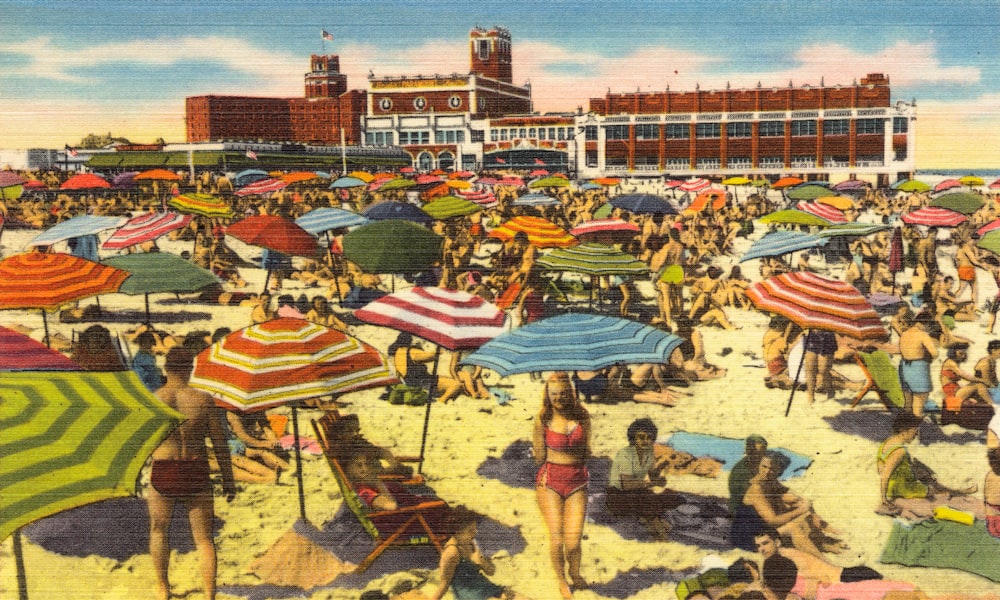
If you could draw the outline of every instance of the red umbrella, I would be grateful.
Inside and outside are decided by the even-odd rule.
[[[815,202],[810,202],[800,201],[796,206],[797,209],[820,217],[834,223],[846,223],[847,219],[842,211],[832,206],[826,204]]]
[[[0,188],[26,184],[27,180],[16,173],[8,171],[0,171]]]
[[[801,178],[790,176],[780,178],[770,186],[775,189],[779,189],[796,186],[805,182]]]
[[[977,230],[977,234],[981,236],[991,231],[995,230],[1000,229],[1000,219],[997,219],[985,225]]]
[[[248,217],[231,225],[227,228],[226,233],[248,244],[259,246],[293,256],[314,257],[319,249],[316,239],[304,229],[290,220],[274,215],[257,215]]]
[[[692,178],[682,183],[678,188],[681,191],[688,193],[693,192],[695,193],[700,192],[710,187],[712,183],[708,180],[703,178]]]
[[[155,239],[171,231],[184,227],[194,218],[191,214],[183,215],[172,212],[146,213],[133,218],[128,221],[102,244],[103,249],[122,249]]]
[[[0,371],[52,371],[82,370],[80,366],[64,355],[40,343],[25,335],[4,327],[0,326],[0,347],[3,351],[0,355]]]
[[[945,191],[951,189],[960,188],[964,185],[957,179],[945,179],[933,187],[933,192],[940,192]]]
[[[966,221],[967,217],[962,214],[948,209],[936,207],[924,207],[903,215],[900,217],[904,223],[939,227],[952,227],[960,224]]]
[[[1000,189],[1000,179],[998,179],[993,182],[989,184],[988,188],[993,190],[998,189]],[[26,186],[27,188],[27,183]]]
[[[74,190],[103,189],[110,188],[111,184],[103,178],[95,174],[89,173],[82,173],[73,176],[66,180],[60,187],[61,190]]]
[[[28,181],[23,184],[24,189],[37,190],[42,190],[47,188],[46,184],[38,180],[33,179]]]

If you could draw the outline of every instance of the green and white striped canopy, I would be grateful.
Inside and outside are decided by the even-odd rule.
[[[22,372],[0,372],[0,490],[0,540],[4,540],[22,526],[62,511],[106,499],[134,494],[137,476],[147,457],[184,418],[150,393],[133,372]]]
[[[649,266],[633,256],[608,245],[596,243],[585,243],[573,247],[563,248],[557,248],[537,260],[537,264],[545,270],[574,272],[594,276],[617,275],[644,275],[649,273]]]

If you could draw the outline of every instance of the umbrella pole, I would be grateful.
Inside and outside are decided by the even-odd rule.
[[[18,587],[18,596],[19,600],[28,600],[27,586],[26,579],[26,574],[24,565],[22,543],[20,530],[13,532],[13,551],[16,567],[16,576]]]
[[[798,385],[799,379],[805,360],[805,351],[804,342],[805,338],[803,338],[803,352],[794,378],[792,382],[791,390],[785,414],[785,418],[789,415],[795,393]],[[804,336],[808,335],[808,330],[802,334]]]
[[[149,295],[147,292],[144,296],[145,300],[145,305],[146,325],[151,325],[151,317],[149,301]]]
[[[47,317],[45,309],[43,307],[42,311],[44,332],[44,341],[47,347],[51,348],[51,344],[50,339],[49,330],[47,322]]]
[[[298,485],[298,495],[300,512],[300,516],[303,521],[307,521],[306,517],[306,513],[302,467],[301,451],[300,444],[299,429],[297,417],[297,403],[292,403],[291,408],[296,461],[297,466],[296,471],[296,477]]]
[[[438,367],[440,355],[440,346],[436,346],[434,361],[431,373],[434,383],[430,386],[428,400],[425,410],[425,415],[420,447],[418,469],[418,473],[422,473],[422,469],[430,417],[431,407],[435,401],[434,396],[436,389],[436,383]]]

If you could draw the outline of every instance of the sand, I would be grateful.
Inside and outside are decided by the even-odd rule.
[[[834,430],[873,424],[876,438],[886,421],[885,410],[872,394],[856,408],[850,408],[851,394],[843,393],[808,406],[804,394],[797,394],[788,418],[784,414],[789,392],[765,388],[760,351],[767,317],[759,311],[726,310],[740,331],[703,330],[710,361],[730,371],[725,378],[695,384],[675,408],[632,403],[591,405],[594,455],[608,458],[627,443],[625,429],[636,417],[650,417],[659,426],[661,438],[678,431],[742,438],[753,432],[765,436],[771,444],[814,458],[806,473],[787,482],[795,492],[811,500],[817,512],[845,534],[850,550],[829,560],[845,566],[867,563],[891,579],[910,581],[929,594],[980,595],[1000,589],[984,578],[954,570],[904,567],[877,563],[893,519],[873,514],[880,498],[874,459],[879,441]],[[513,488],[475,472],[489,457],[498,458],[513,442],[530,439],[532,420],[540,407],[541,383],[524,374],[501,380],[492,373],[487,383],[509,385],[514,400],[505,405],[466,398],[433,407],[424,472],[436,492],[451,504],[463,504],[519,531],[527,543],[521,553],[497,556],[495,581],[541,600],[559,596],[547,556],[547,536],[532,490]],[[243,484],[234,503],[216,499],[216,513],[225,523],[217,535],[219,598],[264,598],[275,590],[249,571],[249,565],[278,543],[286,545],[298,512],[294,480],[285,473],[281,485]],[[66,557],[24,541],[29,597],[34,599],[151,597],[154,581],[150,556],[144,552],[120,562],[96,556]],[[597,587],[632,569],[697,569],[714,554],[727,564],[742,556],[757,557],[740,551],[718,552],[675,542],[641,542],[624,539],[609,528],[588,522],[583,543],[583,575]],[[423,408],[388,406],[375,390],[345,395],[343,412],[357,413],[369,440],[403,454],[415,454],[419,448]],[[912,444],[911,454],[936,470],[943,481],[957,488],[982,483],[986,469],[983,437],[949,424],[944,441]],[[322,457],[307,457],[303,468],[309,521],[320,529],[333,518],[340,505],[340,496]],[[183,309],[209,313],[211,317],[163,327],[173,332],[249,325],[249,309],[195,305]],[[186,598],[201,598],[196,553],[173,553],[171,571],[174,593]],[[424,593],[433,590],[434,568],[395,573],[369,583],[366,589],[397,590],[425,584]],[[670,478],[669,486],[683,492],[726,497],[726,473],[716,478],[682,475]],[[10,539],[0,545],[0,597],[13,597],[16,587]],[[986,354],[985,314],[978,323],[958,323],[958,333],[974,339],[970,362]],[[37,312],[0,311],[0,324],[28,326],[40,340],[42,320]],[[297,595],[285,587],[283,594],[311,598],[358,598],[361,590],[340,588],[335,582]],[[361,324],[357,336],[384,350],[395,335],[391,330]],[[106,310],[141,309],[142,299],[117,294],[100,298]],[[674,583],[659,583],[627,597],[638,599],[673,598]],[[1,240],[5,256],[19,250],[34,232],[5,232]],[[68,338],[88,324],[63,324],[50,316],[50,327]],[[243,269],[250,291],[260,290],[263,272]],[[980,272],[980,298],[990,298],[997,290]],[[839,365],[835,368],[854,379],[862,379],[855,365]],[[334,565],[323,555],[306,556],[309,565]],[[315,412],[301,411],[299,420],[305,433]],[[154,296],[153,312],[177,309]],[[134,327],[135,323],[104,323],[115,333]],[[233,248],[249,259],[255,251],[234,241]],[[289,292],[313,294],[316,290],[299,290],[297,282],[285,282]],[[580,599],[609,597],[582,590],[575,595]],[[178,252],[189,245],[167,242],[164,249]],[[88,536],[87,523],[80,523],[76,535]],[[755,262],[744,271],[755,277]],[[640,288],[651,299],[652,288]]]

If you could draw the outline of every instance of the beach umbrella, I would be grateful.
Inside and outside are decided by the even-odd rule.
[[[422,209],[435,220],[443,220],[451,218],[470,215],[482,211],[483,207],[468,200],[449,195],[437,198],[430,202],[424,205]]]
[[[827,187],[810,183],[811,184],[798,186],[788,190],[786,194],[789,199],[794,200],[814,200],[818,198],[831,196],[830,191]]]
[[[315,235],[333,230],[358,226],[370,223],[369,219],[357,213],[339,208],[325,207],[312,210],[296,219],[295,223],[309,233]]]
[[[492,191],[488,190],[470,190],[457,192],[459,196],[486,208],[491,208],[497,206],[498,202]]]
[[[750,185],[751,181],[750,179],[742,176],[737,176],[724,179],[721,183],[723,185],[741,186]]]
[[[600,186],[607,187],[612,187],[621,184],[621,179],[614,177],[600,177],[591,180],[591,182]]]
[[[815,199],[816,203],[832,207],[841,211],[845,211],[854,207],[854,202],[851,198],[843,196],[826,196]]]
[[[422,185],[434,183],[440,183],[444,181],[442,177],[435,175],[427,174],[423,174],[417,176],[414,180],[418,185]]]
[[[371,181],[383,181],[395,179],[399,178],[399,175],[394,173],[388,172],[380,172],[371,176]],[[407,171],[403,171],[403,169],[400,169],[400,172],[413,172],[413,168],[407,168],[406,167]]]
[[[610,200],[610,205],[637,214],[677,214],[677,210],[664,198],[652,194],[636,193],[616,196]]]
[[[514,176],[506,176],[496,181],[494,185],[501,186],[515,187],[519,188],[525,186],[525,182],[522,178]],[[551,178],[545,178],[555,181],[554,186],[557,187],[563,187],[568,184],[568,180],[558,184],[559,177],[554,176]],[[542,186],[534,186],[537,187],[544,187]]]
[[[969,219],[963,214],[947,209],[938,207],[924,207],[902,215],[901,219],[904,223],[937,227],[953,227],[962,223]]]
[[[126,171],[115,176],[111,182],[114,189],[131,189],[137,186],[134,177],[140,173],[136,171]]]
[[[183,213],[212,218],[232,218],[234,213],[231,207],[224,199],[207,194],[197,193],[185,193],[177,196],[173,196],[167,200],[167,205]]]
[[[80,366],[72,360],[61,353],[52,349],[22,333],[0,326],[0,346],[3,350],[0,354],[0,372],[15,371],[77,371],[82,370]]]
[[[946,179],[936,184],[933,188],[933,192],[937,193],[945,191],[962,187],[963,184],[957,179]]]
[[[530,177],[542,177],[550,175],[549,171],[545,169],[533,169],[529,174]]]
[[[407,166],[399,169],[399,172],[405,174],[409,174],[413,173],[417,170],[411,166]]]
[[[285,404],[291,405],[297,464],[300,514],[304,521],[306,516],[297,415],[297,403],[302,400],[395,384],[398,380],[383,355],[371,346],[343,333],[302,319],[280,318],[254,325],[229,334],[197,355],[188,385],[213,394],[220,405],[242,412],[258,411]]]
[[[559,200],[541,193],[529,193],[515,199],[511,204],[515,206],[553,206],[562,204]]]
[[[709,205],[716,211],[724,207],[726,203],[726,191],[714,189],[710,189],[699,193],[691,203],[685,210],[685,212],[692,213],[703,212]]]
[[[377,190],[382,191],[400,190],[410,188],[416,186],[416,182],[410,179],[391,179],[387,180],[377,180],[370,185],[370,189],[373,191]],[[382,182],[377,187],[373,187],[377,182]]]
[[[372,174],[365,171],[354,171],[350,173],[349,172],[348,176],[358,179],[366,183],[372,182],[376,178]]]
[[[318,246],[316,240],[311,234],[291,220],[275,215],[254,215],[243,219],[234,223],[227,228],[226,233],[248,244],[258,246],[292,256],[315,257],[318,251]]]
[[[765,215],[759,219],[761,223],[765,223],[801,225],[825,227],[832,225],[829,221],[813,214],[793,209],[784,209]]]
[[[307,171],[297,171],[278,176],[277,177],[289,185],[308,182],[317,182],[315,181],[323,178],[315,172]]]
[[[159,213],[153,212],[142,214],[129,220],[125,223],[102,244],[102,248],[109,249],[121,249],[137,245],[147,241],[153,240],[169,232],[187,226],[194,217],[189,214],[184,215],[170,211]]]
[[[238,187],[247,185],[254,182],[269,178],[268,172],[257,169],[248,169],[238,172],[233,179],[233,183]]]
[[[354,316],[364,322],[387,327],[426,339],[437,346],[432,374],[436,374],[438,370],[438,360],[441,347],[454,351],[474,349],[505,331],[507,316],[501,309],[478,296],[457,290],[434,287],[422,287],[418,286],[382,297],[355,311]],[[426,404],[420,451],[421,466],[424,454],[432,401]],[[434,398],[435,390],[429,389],[429,398]]]
[[[1000,232],[996,231],[990,231],[980,237],[977,243],[977,247],[987,250],[995,254],[1000,255]]]
[[[168,407],[150,393],[134,372],[92,372],[25,371],[3,373],[0,379],[0,430],[4,431],[0,439],[0,481],[4,484],[0,498],[0,541],[14,533],[14,551],[20,597],[27,597],[19,529],[30,523],[66,510],[107,499],[135,495],[139,471],[151,453],[183,419],[183,415]]]
[[[497,336],[463,359],[463,364],[472,364],[491,369],[504,377],[520,373],[551,371],[599,370],[617,364],[667,363],[670,355],[683,341],[680,337],[656,328],[633,321],[616,317],[579,313],[567,313],[535,321]]]
[[[33,190],[44,190],[48,188],[45,183],[35,179],[31,179],[24,183],[24,189]]]
[[[421,226],[408,221],[398,220],[386,220],[373,222],[359,227],[347,233],[343,239],[344,257],[354,263],[366,273],[414,273],[426,270],[436,261],[441,261],[443,238]]]
[[[548,187],[566,187],[570,185],[568,179],[554,175],[549,176],[544,176],[529,182],[528,187],[532,189],[538,189]],[[500,185],[505,185],[502,181],[497,184]]]
[[[697,193],[706,190],[711,186],[711,182],[709,180],[702,178],[692,178],[685,181],[679,186],[676,188],[685,193]]]
[[[740,262],[766,257],[778,256],[801,250],[822,246],[828,244],[828,239],[806,233],[795,231],[778,230],[771,232],[754,242],[741,259]]]
[[[930,185],[918,180],[908,179],[910,180],[904,180],[898,181],[891,187],[894,189],[910,193],[921,193],[929,191],[932,189]]]
[[[234,193],[236,196],[243,197],[253,195],[268,195],[283,189],[289,185],[284,181],[277,178],[268,178],[255,181],[237,189]]]
[[[45,339],[48,344],[49,335],[45,310],[54,310],[65,304],[96,295],[116,292],[128,276],[127,272],[67,254],[31,252],[11,256],[0,261],[0,310],[17,309],[41,309],[45,331]]]
[[[684,184],[683,180],[674,179],[670,180],[666,180],[664,184],[667,189],[673,190],[678,188]]]
[[[973,175],[967,175],[959,178],[959,182],[963,185],[970,187],[982,186],[986,184],[983,178]]]
[[[1000,228],[1000,219],[996,219],[978,229],[976,233],[980,236],[982,236],[989,232],[994,231]]]
[[[457,190],[464,190],[471,189],[473,184],[468,181],[461,179],[451,179],[450,177],[446,184],[449,188]]]
[[[988,188],[992,190],[1000,189],[1000,179],[997,179],[989,184]],[[25,188],[28,189],[28,184],[25,184]]]
[[[596,219],[583,222],[570,230],[570,234],[582,240],[591,236],[598,237],[607,235],[614,236],[631,237],[640,232],[638,225],[614,218],[607,218],[603,219]]]
[[[35,237],[26,244],[27,247],[47,246],[73,238],[96,234],[102,231],[122,226],[128,221],[127,217],[120,217],[81,215],[61,222]]]
[[[448,178],[452,180],[461,179],[468,179],[475,178],[476,174],[472,171],[466,170],[462,170],[460,171],[456,171],[449,174]]]
[[[774,189],[782,189],[797,186],[802,184],[805,182],[801,178],[790,176],[780,178],[770,186]]]
[[[826,204],[822,204],[817,202],[813,202],[799,201],[795,208],[798,210],[810,213],[826,220],[834,224],[848,222],[843,211]]]
[[[848,223],[836,224],[821,230],[814,235],[823,238],[842,236],[863,236],[868,235],[889,229],[889,225],[852,222],[846,222]]]
[[[868,184],[862,180],[852,179],[847,179],[849,180],[842,181],[832,186],[832,189],[839,192],[850,192],[863,190],[867,188]]]
[[[954,192],[940,195],[928,205],[932,207],[943,208],[967,215],[971,215],[984,205],[983,197],[975,193],[961,192]]]
[[[182,177],[176,173],[161,168],[144,171],[136,174],[133,178],[136,181],[181,181]]]
[[[612,246],[598,243],[583,243],[573,247],[563,248],[557,248],[537,259],[536,264],[544,269],[552,271],[564,271],[580,273],[592,276],[621,275],[646,275],[650,272],[648,264]]]
[[[104,178],[92,173],[81,173],[72,176],[60,185],[61,190],[77,191],[99,189],[108,189],[112,185]]]
[[[20,186],[26,183],[28,180],[14,172],[8,171],[0,171],[0,188],[4,188],[12,186]]]
[[[103,264],[128,272],[129,276],[121,285],[118,292],[130,295],[145,295],[146,323],[150,323],[149,295],[153,293],[186,293],[195,292],[211,285],[217,285],[223,283],[214,273],[178,256],[163,252],[151,252],[121,255],[106,259]]]
[[[404,220],[424,225],[428,225],[432,223],[434,219],[427,213],[409,202],[384,201],[370,206],[361,213],[365,217],[372,221],[397,220]]]
[[[522,232],[527,234],[529,243],[539,248],[564,247],[575,245],[579,242],[570,234],[550,221],[540,217],[521,215],[513,218],[494,229],[489,233],[490,237],[498,238],[502,241],[511,241],[517,233]]]
[[[601,185],[591,182],[587,182],[579,185],[579,189],[583,191],[589,191],[603,189]]]

